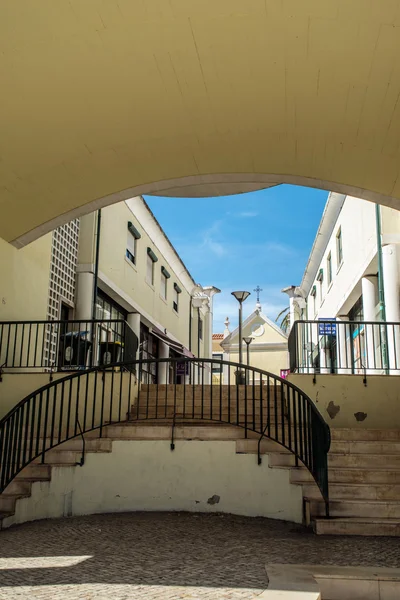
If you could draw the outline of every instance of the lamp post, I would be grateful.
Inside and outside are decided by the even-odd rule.
[[[235,291],[231,293],[236,299],[239,303],[239,363],[241,364],[243,363],[242,340],[242,306],[243,302],[247,299],[251,292],[243,291]],[[242,374],[239,370],[239,383],[243,383],[242,378]]]
[[[253,339],[253,337],[249,336],[245,336],[247,337],[243,337],[243,341],[244,341],[246,345],[247,357],[247,367],[251,366],[250,365],[250,354],[249,347]],[[249,374],[249,370],[247,370],[247,383],[248,385],[250,381]]]

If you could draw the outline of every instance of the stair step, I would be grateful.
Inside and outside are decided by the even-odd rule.
[[[318,518],[313,521],[313,528],[315,533],[319,535],[347,535],[370,536],[400,536],[400,520],[396,519],[362,518]]]
[[[193,425],[180,425],[179,423],[175,425],[174,438],[177,439],[206,440],[210,439],[217,440],[235,440],[244,437],[244,429],[229,425],[216,427],[212,425],[207,426],[203,425],[199,426]],[[150,440],[158,439],[167,440],[171,440],[172,429],[170,424],[168,425],[129,425],[131,426],[122,425],[108,426],[105,433],[108,438],[123,440],[123,439]]]
[[[111,452],[112,448],[112,441],[104,437],[100,438],[99,437],[95,438],[91,438],[85,439],[85,452]],[[64,451],[69,450],[78,452],[82,452],[83,447],[83,443],[82,438],[76,437],[61,444],[53,449],[59,449]],[[47,438],[46,441],[47,447],[49,447],[51,442],[51,438]],[[41,440],[40,447],[42,447],[42,442]]]
[[[32,481],[30,480],[18,479],[16,478],[10,483],[0,496],[0,498],[6,496],[10,495],[14,495],[29,496],[31,491],[31,487]]]
[[[50,480],[51,476],[51,470],[50,466],[45,464],[32,463],[27,466],[16,476],[15,481],[24,480],[28,481],[45,480]]]
[[[257,454],[258,450],[258,439],[239,439],[236,443],[236,453],[249,454]],[[290,454],[290,451],[285,448],[277,442],[273,440],[267,439],[262,439],[260,446],[260,450],[262,454],[271,453]]]
[[[332,441],[337,441],[341,440],[354,442],[355,441],[400,441],[400,429],[363,429],[335,428],[331,428],[331,435]]]
[[[12,511],[0,511],[0,531],[2,528],[2,521],[5,519],[14,515],[14,512]]]
[[[76,452],[68,450],[64,450],[57,448],[50,450],[45,453],[45,462],[50,465],[59,465],[72,466],[76,465],[81,458],[81,452]],[[33,463],[39,462],[43,459],[39,456]]]
[[[333,517],[353,517],[376,518],[387,518],[400,519],[400,502],[393,501],[351,500],[330,500],[329,506],[330,508],[330,515]],[[325,512],[325,505],[323,501],[317,500],[310,500],[310,509],[312,517],[324,516]]]
[[[2,493],[0,496],[0,512],[9,512],[14,513],[15,509],[15,505],[17,500],[18,499],[31,496],[29,493],[24,495],[18,494],[6,494]]]
[[[400,454],[400,441],[339,441],[333,440],[331,443],[330,453],[341,454]]]
[[[328,464],[330,468],[342,468],[344,469],[353,467],[376,470],[381,468],[386,470],[389,469],[400,469],[400,455],[392,454],[391,455],[387,454],[383,455],[379,454],[335,454],[330,452],[328,456]]]
[[[372,500],[381,500],[398,501],[400,504],[400,484],[396,485],[389,485],[353,484],[336,484],[331,482],[329,486],[329,496],[331,500],[351,499]],[[316,484],[311,483],[303,485],[303,496],[310,499],[318,499],[321,497]]]

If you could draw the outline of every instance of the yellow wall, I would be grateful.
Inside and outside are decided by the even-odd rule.
[[[19,251],[0,239],[0,320],[47,320],[47,306],[48,298],[52,234],[48,234]]]
[[[278,350],[280,351],[274,351],[256,352],[250,353],[250,365],[254,367],[280,376],[280,370],[287,368],[287,351]],[[239,362],[239,357],[238,353],[232,353],[229,358],[230,361],[235,362]],[[247,365],[246,351],[244,347],[243,352],[243,363]]]
[[[102,210],[102,218],[100,256],[100,279],[103,273],[120,290],[141,307],[157,322],[161,324],[183,344],[189,347],[189,317],[190,295],[180,279],[163,256],[158,248],[141,226],[125,203],[120,203]],[[127,225],[130,220],[141,234],[141,238],[137,240],[136,249],[137,253],[135,266],[125,258],[128,232]],[[154,266],[155,274],[153,287],[146,282],[147,247],[152,249],[159,259]],[[167,297],[166,301],[160,296],[161,269],[163,265],[171,276],[168,280]],[[179,309],[177,314],[173,309],[173,288],[175,281],[183,292],[179,296]],[[193,352],[197,354],[197,310],[194,310],[192,328]],[[206,324],[203,318],[203,341],[200,346],[202,353],[206,339]]]
[[[355,375],[316,375],[316,385],[313,384],[313,375],[290,374],[288,380],[306,393],[314,402],[329,426],[335,428],[361,428],[372,429],[376,428],[393,429],[400,427],[400,413],[399,409],[400,401],[400,382],[398,376],[383,376],[375,375],[367,377],[367,387],[363,383],[363,377]]]

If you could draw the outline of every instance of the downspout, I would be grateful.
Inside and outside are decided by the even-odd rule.
[[[94,281],[93,292],[92,315],[92,320],[95,320],[96,316],[96,305],[98,289],[98,280],[99,260],[100,244],[101,222],[101,209],[99,209],[98,212],[97,226],[96,239],[95,260],[94,267]]]
[[[198,319],[198,329],[197,333],[198,351],[198,358],[200,358],[200,308],[197,309]]]
[[[376,204],[376,225],[377,247],[378,269],[378,283],[379,305],[379,309],[380,313],[381,321],[386,321],[385,298],[384,294],[383,275],[382,251],[381,238],[381,220],[380,205]]]
[[[192,349],[192,301],[193,299],[191,294],[190,296],[189,316],[189,351],[193,350]]]
[[[383,276],[382,246],[381,239],[381,209],[380,205],[376,204],[375,212],[376,216],[376,225],[377,247],[378,269],[378,286],[379,306],[380,318],[381,322],[386,322],[386,313],[384,289]],[[382,344],[383,348],[382,357],[385,370],[388,375],[388,357],[387,334],[386,327],[381,324],[381,333],[383,342]]]

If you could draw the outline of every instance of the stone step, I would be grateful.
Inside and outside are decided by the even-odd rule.
[[[50,480],[51,476],[51,469],[49,465],[45,464],[32,463],[27,466],[16,476],[15,481],[45,481]]]
[[[330,468],[328,475],[330,484],[336,483],[351,484],[379,484],[383,485],[400,484],[400,470],[374,470],[354,468],[344,469],[334,468]],[[291,479],[292,483],[305,483],[313,481],[312,475],[303,467],[299,467],[291,470]]]
[[[313,528],[315,533],[319,535],[347,535],[370,536],[400,536],[400,520],[387,518],[356,518],[318,518],[313,521]]]
[[[66,450],[62,450],[57,448],[47,451],[45,454],[45,462],[50,465],[54,466],[57,465],[74,466],[80,461],[81,457],[81,452],[77,452]],[[40,463],[43,458],[39,457],[32,462],[36,463]]]
[[[239,439],[236,443],[236,453],[247,454],[257,454],[258,450],[258,439]],[[260,450],[262,454],[271,453],[281,453],[286,454],[291,452],[285,448],[277,442],[273,440],[267,439],[262,439],[260,446]]]
[[[85,438],[85,452],[111,452],[112,448],[111,441],[105,437],[99,438]],[[63,450],[69,450],[78,452],[82,452],[83,447],[83,443],[82,438],[79,436],[54,447]],[[46,447],[50,447],[51,440],[50,438],[46,438]],[[42,446],[43,442],[41,439],[39,448],[43,447]]]
[[[330,500],[329,507],[331,517],[349,517],[372,518],[385,518],[400,519],[400,502],[392,501],[352,500]],[[321,500],[310,500],[310,510],[312,517],[319,517],[325,515],[325,503]]]
[[[328,456],[328,464],[330,468],[337,468],[339,467],[344,469],[348,468],[377,469],[400,469],[400,455],[391,455],[387,454],[383,455],[377,454],[335,454],[330,452]]]
[[[333,441],[400,441],[400,429],[366,429],[358,428],[360,429],[352,428],[331,428],[331,436]]]
[[[295,467],[295,456],[291,453],[278,452],[274,452],[269,455],[269,467],[284,467],[286,468],[291,467]]]
[[[3,520],[9,517],[13,516],[14,512],[15,511],[1,511],[0,514],[0,531],[2,528],[2,524]]]
[[[229,425],[216,427],[213,425],[208,426],[184,425],[176,424],[174,434],[174,439],[201,440],[235,440],[245,436],[244,428],[234,427]],[[129,440],[133,439],[140,440],[156,440],[158,439],[167,440],[171,439],[172,430],[171,425],[133,425],[129,426],[119,425],[107,426],[105,433],[109,438],[116,440]]]
[[[14,479],[7,487],[0,496],[0,498],[9,495],[14,496],[12,495],[29,496],[31,491],[32,480]]]
[[[329,487],[329,496],[331,500],[347,499],[378,500],[400,501],[400,484],[396,485],[389,485],[353,484],[339,484],[330,482]],[[309,499],[320,499],[320,493],[315,483],[303,484],[303,496]]]
[[[2,493],[0,496],[0,512],[9,512],[14,513],[15,509],[15,505],[17,500],[24,497],[29,497],[30,495],[29,493],[24,495],[18,494],[6,494]]]
[[[331,443],[331,447],[330,452],[340,454],[400,454],[400,441],[382,441],[378,440],[374,441],[339,441],[333,440]]]

